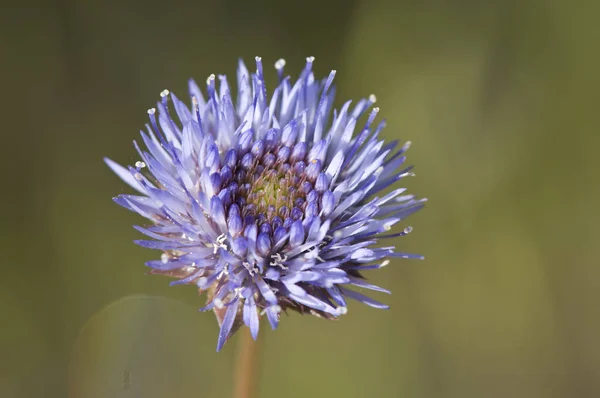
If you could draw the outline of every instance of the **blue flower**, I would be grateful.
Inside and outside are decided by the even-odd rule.
[[[332,319],[347,313],[347,300],[352,299],[376,308],[389,308],[357,291],[355,287],[390,293],[366,281],[361,271],[381,268],[389,262],[388,258],[422,258],[418,255],[396,252],[394,246],[379,245],[387,239],[410,233],[410,226],[395,234],[388,233],[393,226],[422,207],[426,201],[404,193],[404,188],[388,189],[404,177],[412,175],[410,166],[402,169],[409,142],[397,148],[398,142],[386,143],[378,137],[385,121],[373,125],[379,108],[369,109],[375,101],[375,96],[360,100],[352,109],[350,100],[338,110],[332,111],[334,70],[323,80],[316,80],[312,71],[313,57],[307,58],[306,66],[294,83],[283,74],[284,60],[275,62],[280,82],[271,95],[267,94],[261,58],[256,57],[256,73],[250,74],[241,60],[237,71],[237,97],[234,102],[226,77],[211,75],[206,82],[206,98],[193,79],[189,83],[191,109],[166,89],[161,93],[162,101],[148,111],[150,122],[141,136],[144,146],[134,143],[141,160],[126,168],[106,158],[109,167],[140,195],[122,194],[113,199],[120,205],[150,220],[151,226],[134,228],[152,239],[135,241],[141,246],[163,251],[160,260],[147,262],[151,272],[177,278],[172,284],[196,284],[201,292],[207,291],[208,301],[203,310],[213,310],[220,325],[217,352],[242,323],[249,327],[254,338],[258,335],[260,317],[266,315],[273,329],[277,327],[281,311],[292,310]]]

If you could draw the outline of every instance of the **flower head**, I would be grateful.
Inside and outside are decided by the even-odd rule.
[[[196,284],[201,292],[207,291],[208,301],[203,310],[214,310],[220,326],[217,351],[242,323],[249,327],[254,338],[258,335],[260,316],[265,315],[273,328],[277,327],[281,311],[292,310],[333,319],[347,312],[347,299],[353,299],[376,308],[388,307],[356,291],[356,287],[384,292],[388,291],[367,282],[360,272],[384,267],[392,257],[421,258],[416,255],[396,252],[393,246],[380,245],[385,239],[410,233],[410,226],[395,234],[387,233],[394,225],[422,207],[425,200],[404,194],[405,188],[386,189],[410,173],[411,166],[402,169],[410,142],[397,148],[397,142],[384,143],[378,136],[385,123],[373,124],[379,108],[369,109],[375,101],[375,96],[360,100],[352,109],[348,100],[339,111],[332,111],[334,70],[323,80],[314,80],[311,56],[295,84],[283,74],[284,60],[275,62],[280,82],[269,98],[266,89],[261,58],[256,57],[256,73],[250,74],[241,60],[237,75],[237,95],[235,103],[226,77],[211,75],[206,82],[206,98],[194,80],[189,82],[191,109],[167,90],[161,93],[162,100],[149,113],[150,123],[141,135],[145,148],[134,143],[141,159],[127,169],[106,158],[111,170],[142,195],[121,194],[114,199],[118,204],[151,220],[152,226],[134,228],[153,239],[136,241],[138,245],[162,251],[161,259],[146,263],[153,272],[177,278],[172,284]],[[364,125],[357,125],[361,115],[365,115]]]

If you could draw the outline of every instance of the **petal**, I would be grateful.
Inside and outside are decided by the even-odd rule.
[[[389,309],[389,306],[381,303],[373,299],[359,293],[342,287],[338,287],[342,294],[351,299],[358,301],[375,308],[382,309]]]
[[[113,172],[119,176],[123,181],[139,192],[143,194],[147,193],[145,189],[134,177],[130,171],[117,163],[110,159],[105,157],[104,160],[107,165],[111,168]]]
[[[234,324],[234,322],[237,316],[238,308],[240,300],[236,298],[232,304],[227,308],[225,315],[222,322],[219,334],[217,346],[217,352],[221,350],[226,341],[231,337],[230,333]]]

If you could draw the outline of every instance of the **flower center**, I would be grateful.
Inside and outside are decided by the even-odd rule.
[[[271,169],[263,171],[251,184],[251,187],[246,198],[248,205],[255,205],[249,209],[255,217],[259,213],[264,213],[269,221],[284,208],[290,209],[294,207],[296,198],[302,198],[302,196],[293,182],[294,178],[290,171],[283,173],[278,170]]]
[[[283,238],[296,221],[310,220],[321,215],[325,216],[333,210],[334,198],[329,188],[329,177],[323,172],[320,158],[323,151],[323,144],[309,149],[306,142],[297,143],[293,147],[272,144],[274,140],[258,140],[251,145],[241,146],[229,150],[222,159],[222,168],[210,177],[214,192],[218,192],[218,196],[224,207],[229,232],[234,236],[244,233],[249,225],[258,225],[259,238],[262,233],[263,248],[267,248],[266,239],[267,235],[273,244]]]
[[[280,225],[288,218],[295,220],[303,217],[306,206],[307,196],[314,188],[304,172],[306,166],[304,160],[299,160],[291,165],[285,155],[289,148],[281,147],[273,151],[275,153],[268,152],[261,156],[244,156],[236,176],[240,187],[236,202],[240,205],[246,224],[256,221],[259,226],[266,222]],[[252,158],[252,163],[248,160]]]

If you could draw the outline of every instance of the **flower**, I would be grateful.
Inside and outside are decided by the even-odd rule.
[[[349,101],[338,111],[332,111],[334,70],[323,81],[315,80],[312,70],[313,57],[307,58],[306,66],[295,83],[283,75],[284,60],[275,62],[280,81],[270,97],[267,93],[261,58],[256,57],[257,73],[250,74],[241,60],[237,74],[237,97],[235,104],[226,77],[210,75],[206,82],[207,99],[193,80],[189,82],[191,109],[166,89],[161,94],[162,100],[148,112],[150,123],[141,135],[145,148],[134,142],[141,160],[126,169],[109,159],[104,159],[112,171],[142,195],[122,194],[113,199],[120,205],[151,220],[152,226],[134,228],[153,239],[136,241],[140,246],[161,250],[161,259],[146,263],[153,273],[178,278],[170,284],[196,284],[200,292],[207,292],[208,302],[202,310],[214,310],[220,327],[217,352],[242,323],[249,327],[255,340],[259,329],[259,317],[265,314],[274,330],[278,326],[281,311],[291,310],[334,319],[347,312],[347,299],[353,299],[376,308],[389,308],[357,291],[355,287],[390,293],[384,289],[367,282],[360,272],[388,265],[388,258],[422,258],[418,255],[396,252],[394,246],[379,246],[378,242],[411,232],[410,226],[396,234],[385,234],[394,225],[422,207],[425,200],[404,194],[405,188],[386,189],[404,177],[412,175],[410,166],[401,170],[410,141],[398,148],[396,141],[385,144],[379,137],[384,121],[373,127],[379,108],[368,111],[375,101],[375,96],[360,100],[351,110]],[[362,115],[365,126],[356,128]]]

